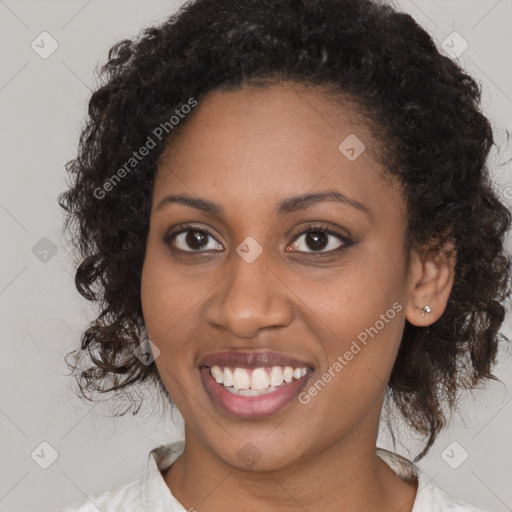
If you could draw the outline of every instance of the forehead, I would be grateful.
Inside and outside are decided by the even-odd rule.
[[[376,146],[369,127],[362,119],[353,103],[342,104],[321,89],[294,83],[282,83],[261,87],[246,87],[234,90],[211,93],[200,102],[168,145],[160,160],[155,185],[155,204],[164,193],[181,192],[203,196],[207,195],[228,203],[236,203],[237,208],[265,208],[268,202],[318,189],[335,189],[352,198],[364,197],[372,203],[378,202],[384,187],[389,188],[387,199],[395,201],[401,197],[392,197],[392,189],[384,178],[385,172],[372,156]]]

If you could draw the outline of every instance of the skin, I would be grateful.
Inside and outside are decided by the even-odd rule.
[[[397,354],[406,317],[414,326],[434,323],[444,312],[453,281],[454,261],[441,252],[411,252],[408,272],[404,240],[405,221],[402,192],[391,184],[368,150],[350,162],[337,147],[351,133],[370,147],[373,143],[367,126],[355,122],[353,107],[341,106],[321,90],[294,83],[281,83],[269,86],[212,93],[201,101],[163,154],[156,177],[141,287],[142,305],[148,336],[162,351],[155,363],[165,386],[185,420],[186,450],[162,476],[176,498],[188,509],[212,512],[229,510],[234,503],[243,503],[246,510],[300,511],[309,510],[343,511],[411,511],[418,484],[401,480],[375,454],[379,417],[387,383]],[[366,327],[372,326],[396,301],[403,307],[306,406],[294,400],[274,415],[256,420],[239,419],[220,410],[204,390],[197,365],[203,356],[220,351],[270,349],[311,363],[315,369],[310,384],[320,378]],[[278,202],[290,196],[333,189],[364,205],[368,211],[328,200],[279,217],[273,209]],[[214,238],[206,238],[203,253],[182,241],[164,242],[170,231],[179,231],[184,222],[211,231]],[[158,210],[159,203],[171,193],[212,200],[225,210],[223,215],[207,213],[183,204],[169,203]],[[346,245],[334,236],[326,234],[321,252],[303,232],[308,226],[330,227],[354,243]],[[264,250],[251,264],[239,256],[235,249],[250,235]],[[250,440],[258,460],[250,468],[238,455]],[[420,309],[427,303],[433,311],[424,317]]]

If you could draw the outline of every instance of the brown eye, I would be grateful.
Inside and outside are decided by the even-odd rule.
[[[324,249],[328,244],[329,240],[328,239],[328,235],[324,233],[318,232],[313,232],[306,234],[305,241],[308,247],[315,251]]]
[[[294,251],[310,253],[326,253],[335,251],[351,244],[350,240],[346,237],[335,231],[321,227],[310,227],[296,238],[292,244]]]
[[[213,237],[207,230],[195,228],[188,228],[171,234],[166,237],[165,242],[170,245],[180,250],[188,252],[203,252],[207,250],[223,250],[223,248]]]
[[[199,249],[203,248],[203,246],[207,245],[207,240],[209,235],[204,232],[198,231],[193,231],[191,230],[186,232],[185,241],[186,244],[193,249]]]

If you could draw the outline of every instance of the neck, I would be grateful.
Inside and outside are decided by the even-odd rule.
[[[344,512],[368,510],[411,512],[417,490],[417,483],[403,482],[376,454],[376,436],[362,436],[359,428],[356,435],[351,435],[328,446],[311,456],[274,471],[257,471],[243,470],[230,466],[205,447],[189,428],[185,427],[185,451],[163,475],[164,479],[174,496],[188,510],[219,512],[233,508],[233,503],[244,503],[244,508],[255,512],[272,510],[276,512],[312,510],[339,511],[342,503]]]

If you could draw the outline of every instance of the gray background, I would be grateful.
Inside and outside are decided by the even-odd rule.
[[[0,141],[1,149],[0,230],[2,237],[0,276],[0,331],[2,351],[0,369],[0,511],[47,512],[79,500],[92,491],[129,479],[145,467],[149,450],[159,444],[172,441],[180,435],[180,426],[151,420],[151,415],[111,419],[104,404],[89,406],[78,401],[73,394],[73,384],[63,360],[65,353],[78,346],[80,333],[94,316],[94,310],[75,292],[70,252],[61,234],[62,214],[55,198],[66,188],[64,163],[74,157],[81,123],[95,78],[94,68],[105,61],[108,49],[120,39],[134,36],[139,30],[170,15],[182,2],[158,0],[0,0],[0,43],[2,49],[0,71]],[[503,349],[496,372],[506,386],[494,385],[462,401],[463,417],[456,416],[419,466],[445,491],[490,511],[512,510],[512,349]],[[465,51],[458,57],[463,66],[482,83],[484,109],[494,124],[497,147],[493,148],[491,163],[497,185],[506,201],[512,200],[512,176],[510,165],[503,164],[512,157],[505,130],[512,131],[512,69],[510,65],[512,0],[406,0],[394,3],[414,16],[446,51]],[[419,448],[410,432],[404,429],[397,451],[407,456]],[[59,46],[46,60],[40,54],[51,49],[52,40],[39,34],[46,30]],[[50,461],[52,450],[41,442],[48,442],[59,456],[46,470],[39,465]],[[386,432],[381,432],[378,445],[393,449]],[[504,335],[511,336],[510,314],[503,327]],[[39,44],[38,54],[30,45]]]

